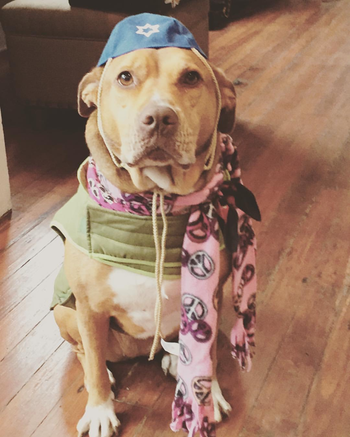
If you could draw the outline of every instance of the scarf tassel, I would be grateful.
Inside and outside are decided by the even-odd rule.
[[[231,347],[232,345],[231,353],[232,357],[237,360],[242,370],[248,372],[251,370],[252,364],[252,360],[253,354],[251,350],[251,346],[254,346],[254,342],[249,341],[248,336],[245,331],[243,326],[242,319],[238,319],[236,323],[231,332]]]
[[[200,436],[201,437],[216,437],[216,432],[214,419],[209,420],[209,417],[212,416],[213,408],[212,406],[200,406],[186,403],[182,397],[178,397],[174,400],[172,409],[173,411],[173,420],[170,426],[171,430],[175,432],[182,430],[188,433],[188,437],[194,437],[198,431]],[[193,413],[192,408],[197,411]]]

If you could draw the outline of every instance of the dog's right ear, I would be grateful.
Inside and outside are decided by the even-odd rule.
[[[83,117],[89,117],[92,112],[97,108],[97,104],[98,92],[99,84],[104,67],[96,67],[84,76],[80,83],[78,87],[78,113]]]

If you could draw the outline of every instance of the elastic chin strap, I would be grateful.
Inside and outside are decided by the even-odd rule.
[[[210,73],[211,76],[215,85],[217,97],[217,113],[215,127],[212,137],[211,142],[205,162],[204,169],[205,171],[211,169],[213,165],[215,157],[216,151],[218,126],[221,110],[221,106],[222,102],[220,88],[218,82],[214,73],[210,65],[204,56],[196,49],[192,48],[192,52],[198,57],[205,66]]]
[[[191,48],[192,52],[198,57],[210,73],[211,76],[215,85],[217,97],[217,113],[215,127],[212,137],[211,142],[205,162],[204,171],[210,170],[213,165],[215,157],[217,140],[217,129],[219,121],[221,109],[221,95],[219,86],[217,80],[213,71],[207,60],[205,58],[196,48]],[[128,165],[121,162],[112,151],[109,141],[104,131],[100,106],[101,108],[101,98],[104,79],[109,66],[113,58],[109,58],[103,70],[99,84],[97,100],[97,117],[98,129],[113,162],[116,167],[128,169]]]
[[[101,136],[104,142],[106,148],[114,164],[118,168],[128,168],[128,165],[121,162],[112,151],[109,141],[105,133],[103,126],[101,111],[100,109],[101,105],[101,98],[104,79],[109,66],[113,59],[109,58],[103,70],[99,84],[98,90],[97,101],[97,119],[98,129]]]

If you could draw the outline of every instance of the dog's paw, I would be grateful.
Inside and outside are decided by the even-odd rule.
[[[81,437],[87,433],[89,433],[89,437],[111,437],[118,434],[118,427],[121,425],[115,413],[112,398],[102,405],[92,406],[87,405],[85,412],[83,416],[78,423],[77,427],[78,433],[78,437]]]
[[[161,366],[165,375],[169,374],[175,378],[176,379],[177,378],[177,374],[178,356],[172,354],[166,353],[165,353],[163,357],[161,362]]]
[[[212,395],[214,406],[214,417],[216,422],[221,422],[222,420],[222,414],[223,412],[226,416],[230,413],[232,409],[230,405],[225,399],[222,394],[218,381],[215,378],[212,382]]]

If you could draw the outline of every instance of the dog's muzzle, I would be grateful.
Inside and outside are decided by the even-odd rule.
[[[139,117],[138,129],[142,137],[147,138],[151,138],[155,136],[160,136],[166,138],[173,136],[177,131],[179,122],[178,117],[174,110],[167,106],[159,105],[152,103],[150,103],[143,109]]]
[[[136,129],[139,142],[139,152],[134,155],[132,159],[128,161],[128,166],[131,167],[138,165],[148,165],[152,162],[159,165],[166,165],[170,164],[183,166],[184,165],[188,166],[190,163],[183,163],[183,158],[177,148],[178,144],[177,139],[180,124],[178,116],[172,108],[166,105],[160,105],[152,102],[145,106],[138,117],[136,123]]]

